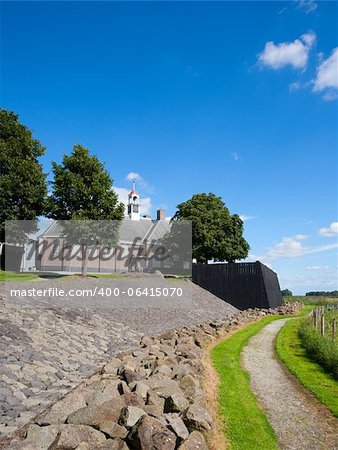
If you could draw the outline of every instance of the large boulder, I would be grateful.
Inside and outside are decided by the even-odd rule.
[[[175,433],[177,437],[179,442],[183,441],[188,438],[189,434],[189,432],[183,421],[179,416],[178,414],[165,414],[165,417],[167,421],[168,425],[167,425],[170,430],[171,430]]]
[[[128,431],[125,427],[117,423],[108,420],[101,422],[99,426],[100,431],[101,431],[112,438],[117,439],[123,439],[127,437]]]
[[[40,425],[60,424],[65,423],[67,418],[71,413],[80,409],[86,407],[86,401],[83,395],[76,390],[75,390],[57,402],[52,406],[50,410],[42,414],[37,418],[36,423]]]
[[[120,424],[128,428],[130,428],[134,426],[139,420],[142,416],[146,415],[146,413],[141,409],[136,406],[128,406],[124,408],[123,407],[119,421]]]
[[[189,402],[185,397],[180,391],[177,391],[168,396],[165,400],[164,410],[166,413],[175,412],[184,412],[189,406]]]
[[[28,429],[25,443],[33,443],[36,450],[42,450],[51,449],[55,450],[74,449],[82,443],[85,442],[91,446],[91,448],[98,448],[98,446],[107,440],[104,434],[90,427],[83,425],[52,425],[41,427],[37,425],[31,425]]]
[[[140,450],[175,450],[177,438],[175,434],[162,424],[159,420],[149,416],[143,416],[133,428],[131,432],[128,436],[128,442],[133,449]]]
[[[211,416],[204,406],[199,403],[194,403],[189,407],[184,416],[184,421],[190,431],[195,431],[193,430],[202,431],[208,431],[212,428],[213,422]]]
[[[174,380],[168,377],[163,377],[165,378],[159,378],[161,379],[154,378],[147,380],[147,383],[152,390],[160,397],[164,398],[165,399],[172,395],[181,391],[177,382]]]
[[[67,423],[72,424],[81,424],[99,428],[100,424],[105,421],[109,420],[110,421],[117,422],[120,416],[122,409],[125,405],[125,400],[121,397],[117,397],[116,399],[105,402],[99,405],[88,406],[77,411],[69,415],[67,419]]]
[[[201,433],[197,431],[193,431],[189,436],[186,441],[177,448],[180,450],[208,450],[208,447],[204,437]]]

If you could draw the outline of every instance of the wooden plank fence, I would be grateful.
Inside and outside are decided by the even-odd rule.
[[[261,263],[257,261],[252,263],[233,263],[225,264],[221,263],[213,264],[193,264],[192,271],[192,281],[222,299],[236,307],[243,310],[249,308],[273,308],[282,305],[282,299],[277,274]]]

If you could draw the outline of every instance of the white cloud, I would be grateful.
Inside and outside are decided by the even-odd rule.
[[[238,153],[237,152],[233,152],[231,155],[234,160],[236,161],[240,159],[240,157]]]
[[[303,254],[305,249],[301,241],[306,240],[307,236],[301,234],[291,237],[284,237],[281,242],[278,243],[268,251],[266,256],[270,257],[270,258],[274,259],[282,257],[290,257],[299,256]]]
[[[325,271],[331,269],[331,267],[327,265],[322,266],[318,266],[315,265],[311,266],[307,266],[306,269],[312,271]]]
[[[327,101],[332,101],[337,99],[338,97],[338,92],[331,91],[326,93],[325,93],[322,98]]]
[[[285,42],[277,44],[271,41],[266,43],[265,46],[264,51],[258,55],[258,61],[263,65],[275,69],[279,69],[289,65],[297,69],[305,68],[308,60],[309,53],[316,39],[316,34],[310,30],[308,33],[304,34],[298,39],[292,42]]]
[[[317,73],[314,82],[313,92],[320,92],[326,89],[333,89],[328,97],[326,97],[326,100],[330,100],[337,97],[333,95],[336,94],[336,89],[338,89],[338,46],[332,50],[332,51],[330,56],[322,61],[317,68]]]
[[[263,255],[259,255],[251,253],[249,253],[249,255],[242,261],[245,262],[256,262],[258,261],[264,264],[271,269],[274,270],[270,259]]]
[[[142,197],[141,195],[140,200],[140,210],[141,216],[144,215],[150,215],[151,213],[151,209],[152,205],[150,197]],[[127,211],[128,195],[130,191],[130,189],[122,188],[118,187],[114,187],[115,192],[118,194],[119,198],[120,201],[126,205],[125,211],[125,215],[127,215]]]
[[[254,261],[258,260],[262,262],[267,265],[276,260],[286,258],[291,258],[300,257],[305,255],[323,252],[338,248],[338,243],[328,245],[316,246],[317,247],[305,246],[302,242],[309,238],[309,236],[303,234],[299,234],[289,237],[284,237],[281,241],[277,243],[268,250],[266,254],[260,255],[255,255],[253,254],[249,255],[248,261]]]
[[[310,13],[316,10],[318,6],[316,2],[313,0],[296,0],[297,6],[298,9],[302,9],[306,14]]]
[[[291,92],[301,89],[302,86],[300,82],[298,81],[294,82],[293,82],[289,84],[289,91]]]
[[[240,217],[243,222],[255,219],[256,217],[257,216],[243,215],[238,216]]]
[[[325,237],[337,236],[338,234],[338,222],[334,222],[327,228],[324,227],[319,230],[319,235]]]
[[[150,185],[139,173],[135,172],[131,172],[127,174],[128,175],[124,178],[128,181],[136,181],[136,190],[138,185],[143,191],[147,193],[151,193],[153,190],[153,186]]]
[[[140,175],[139,173],[135,172],[131,172],[127,174],[126,179],[126,180],[131,181],[135,180],[136,181],[141,181],[143,179]]]

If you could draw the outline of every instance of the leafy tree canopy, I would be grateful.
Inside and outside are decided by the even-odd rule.
[[[281,291],[282,296],[290,296],[294,295],[291,293],[293,292],[288,289],[285,289]]]
[[[243,259],[248,255],[249,245],[243,236],[243,222],[237,214],[231,215],[228,209],[222,199],[214,194],[201,193],[193,195],[191,199],[178,205],[178,209],[172,220],[187,220],[192,222],[192,256],[196,259],[198,263],[206,263],[210,260],[233,262],[237,260]]]
[[[308,292],[304,295],[309,296],[313,296],[330,297],[338,297],[338,291],[336,290],[334,291],[316,291]]]
[[[54,162],[52,164],[54,176],[52,196],[49,198],[50,212],[50,217],[60,220],[122,220],[124,213],[124,205],[119,202],[116,192],[112,189],[113,181],[108,172],[100,161],[96,157],[89,154],[89,150],[79,145],[75,145],[72,155],[64,155],[63,160],[61,165]]]
[[[69,243],[81,245],[83,249],[82,274],[86,276],[88,253],[88,247],[92,245],[103,244],[115,245],[118,238],[118,228],[115,221],[121,221],[124,216],[124,205],[119,202],[117,194],[112,188],[113,181],[101,162],[95,156],[89,155],[89,150],[79,145],[75,145],[72,155],[65,155],[61,165],[54,162],[53,167],[54,178],[52,194],[49,199],[49,216],[60,221],[63,228],[63,234]]]
[[[19,122],[19,116],[0,107],[0,241],[4,242],[6,237],[6,242],[23,243],[27,240],[27,233],[37,231],[37,224],[35,221],[44,211],[47,191],[46,178],[41,165],[37,159],[44,154],[45,149],[38,140],[34,139],[30,130]],[[24,220],[28,221],[11,238],[9,234],[5,237],[5,220],[11,221]]]

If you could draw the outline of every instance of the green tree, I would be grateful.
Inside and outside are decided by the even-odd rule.
[[[233,262],[244,258],[248,255],[249,245],[243,236],[243,222],[237,214],[231,215],[221,198],[211,193],[202,193],[193,195],[191,199],[178,205],[178,209],[172,220],[187,220],[192,222],[192,256],[196,259],[198,263],[206,263],[210,260]]]
[[[184,269],[184,263],[188,261],[191,265],[192,257],[192,229],[190,221],[180,220],[172,220],[170,231],[163,236],[162,243],[170,260],[171,266],[174,274],[181,274]]]
[[[285,296],[290,296],[294,295],[291,293],[293,292],[288,289],[285,289],[281,291],[281,295],[284,297]]]
[[[43,172],[42,166],[37,160],[44,154],[45,149],[38,140],[34,139],[30,130],[19,122],[19,116],[0,107],[0,242],[23,243],[27,240],[27,234],[37,231],[37,217],[43,214],[47,192],[46,176]],[[12,221],[25,221],[24,226],[20,226],[12,236],[8,232],[5,237],[5,220]]]
[[[62,222],[63,234],[69,244],[79,244],[82,248],[82,275],[87,276],[88,253],[91,246],[101,244],[115,245],[119,236],[116,227],[116,221],[122,220],[124,216],[124,205],[119,202],[116,192],[112,189],[113,181],[101,162],[95,156],[89,155],[89,150],[79,145],[75,145],[73,152],[70,156],[65,155],[62,164],[52,163],[54,176],[52,195],[49,200],[50,217]]]

